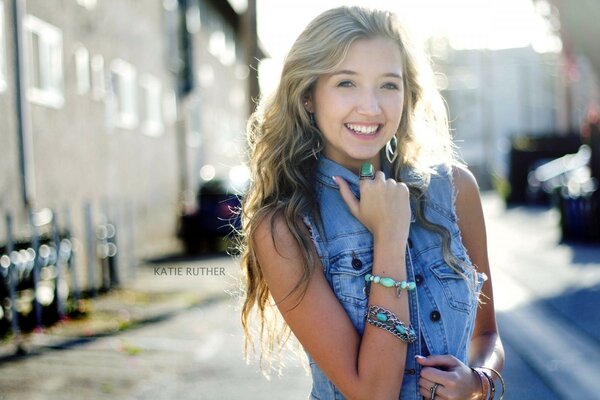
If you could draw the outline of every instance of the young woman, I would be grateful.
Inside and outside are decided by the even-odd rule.
[[[284,65],[278,89],[272,97],[264,100],[249,122],[250,161],[253,181],[243,203],[244,246],[242,261],[247,286],[242,321],[249,340],[249,319],[254,308],[258,309],[265,352],[283,339],[271,312],[274,304],[308,355],[313,379],[311,399],[493,399],[504,357],[496,323],[486,244],[486,234],[477,184],[471,173],[454,161],[446,114],[439,94],[433,85],[431,68],[392,13],[344,6],[323,13],[310,23],[291,48]]]

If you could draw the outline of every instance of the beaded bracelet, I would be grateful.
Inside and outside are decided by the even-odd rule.
[[[503,400],[503,398],[505,391],[505,384],[504,380],[502,376],[499,372],[494,369],[489,367],[485,367],[481,366],[482,367],[476,367],[477,369],[481,369],[488,370],[492,373],[498,376],[499,379],[502,385],[502,390],[500,396],[500,400]],[[493,383],[493,379],[490,374],[490,379]]]
[[[385,287],[395,287],[397,291],[397,296],[400,297],[401,291],[404,290],[410,291],[415,290],[416,286],[415,282],[400,281],[396,281],[392,278],[388,277],[382,277],[377,275],[367,274],[366,273],[365,278],[365,282],[373,282],[381,285]]]
[[[394,313],[380,306],[371,305],[368,309],[366,319],[368,323],[391,333],[406,343],[412,343],[416,341],[417,337],[415,331],[409,325],[408,327],[401,321],[397,317]]]

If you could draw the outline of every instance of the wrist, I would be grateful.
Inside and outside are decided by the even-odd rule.
[[[381,229],[373,231],[373,238],[375,242],[387,242],[397,246],[398,244],[402,244],[402,249],[404,249],[408,240],[408,232],[400,232],[392,230]]]

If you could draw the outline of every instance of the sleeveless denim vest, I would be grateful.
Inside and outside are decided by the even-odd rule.
[[[408,345],[403,382],[399,396],[402,400],[412,400],[421,399],[418,384],[420,367],[414,359],[414,355],[450,354],[467,364],[468,347],[473,330],[479,292],[486,275],[467,270],[463,272],[476,278],[475,291],[469,289],[467,282],[446,264],[442,256],[441,236],[420,226],[415,220],[413,211],[411,222],[406,259],[408,280],[416,282],[417,290],[401,294],[409,296],[410,323],[418,334],[417,342]],[[330,160],[320,157],[316,185],[316,197],[320,216],[303,215],[303,219],[309,229],[327,280],[360,335],[364,332],[368,295],[364,276],[372,271],[373,257],[373,239],[371,233],[352,215],[342,198],[332,176],[340,176],[348,182],[355,196],[359,197],[359,178],[352,172]],[[454,209],[455,193],[450,169],[445,166],[436,166],[425,193],[426,198],[425,215],[429,221],[442,226],[451,233],[451,252],[470,266],[472,266],[462,242]],[[325,400],[343,400],[345,398],[308,355],[313,383],[310,399]],[[406,183],[420,178],[406,169],[402,175],[402,181]]]

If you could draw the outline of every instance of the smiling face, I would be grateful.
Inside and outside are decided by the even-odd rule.
[[[379,152],[398,130],[402,115],[404,94],[402,63],[401,53],[397,45],[392,40],[381,37],[355,40],[349,48],[348,54],[336,71],[319,77],[313,91],[306,104],[308,111],[314,112],[317,125],[324,138],[324,156],[355,172],[359,170],[362,163],[369,161],[379,170]]]

